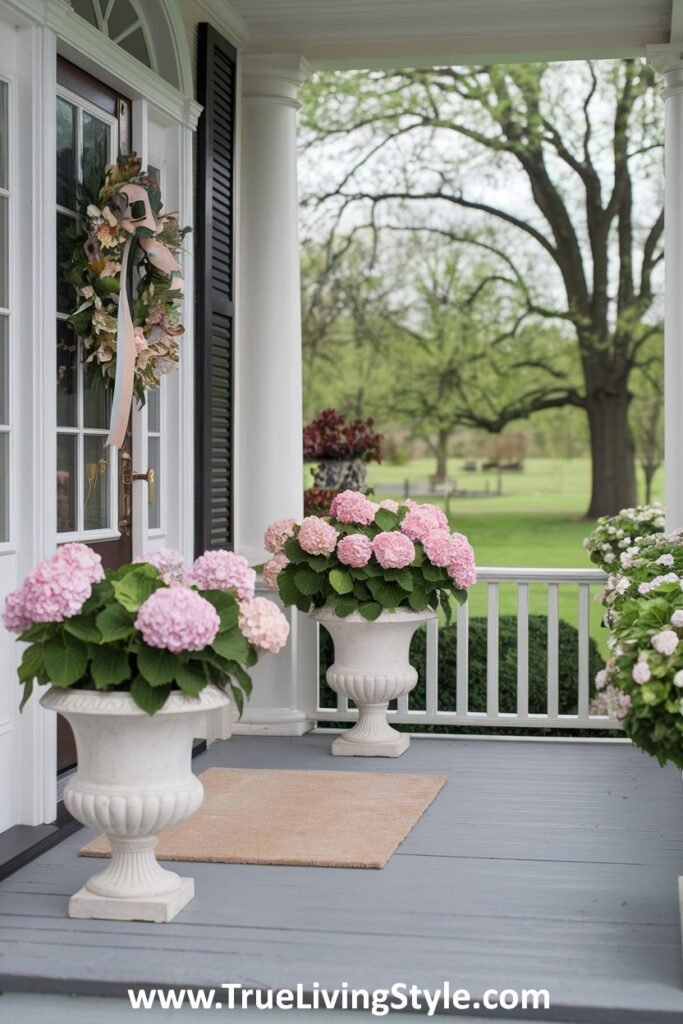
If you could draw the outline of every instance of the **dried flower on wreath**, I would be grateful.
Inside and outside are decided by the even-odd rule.
[[[138,244],[133,247],[132,285],[129,289],[136,350],[134,392],[140,403],[144,403],[146,391],[159,387],[161,377],[175,368],[179,361],[179,337],[185,332],[180,317],[183,289],[178,259],[184,236],[191,229],[180,226],[177,213],[162,213],[162,198],[157,182],[141,169],[141,159],[135,154],[120,157],[116,164],[105,166],[102,178],[85,181],[79,193],[80,221],[63,233],[71,257],[64,265],[64,277],[76,290],[76,306],[68,321],[82,341],[84,361],[99,366],[106,385],[112,385],[116,374],[118,305],[122,285],[121,278],[123,249],[132,231]],[[126,185],[142,186],[147,198],[130,206],[127,219]]]

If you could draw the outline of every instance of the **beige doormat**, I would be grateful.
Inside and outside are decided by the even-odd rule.
[[[249,770],[211,767],[200,776],[206,792],[203,805],[193,817],[161,835],[156,852],[160,860],[367,868],[382,868],[446,783],[446,776],[370,772]],[[110,855],[108,839],[102,835],[78,851],[83,856],[101,857]]]

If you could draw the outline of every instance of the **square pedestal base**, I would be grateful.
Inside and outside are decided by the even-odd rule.
[[[183,877],[181,887],[168,895],[138,899],[121,899],[105,897],[91,893],[85,886],[72,896],[69,902],[69,916],[73,918],[164,923],[171,921],[194,897],[194,879]]]
[[[333,755],[338,756],[392,757],[398,757],[406,751],[410,744],[410,737],[406,734],[398,734],[396,739],[377,742],[373,741],[357,742],[346,740],[342,734],[333,741],[331,751]]]

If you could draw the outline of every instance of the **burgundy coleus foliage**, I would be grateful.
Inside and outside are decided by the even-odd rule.
[[[358,419],[348,422],[343,414],[333,409],[326,409],[303,430],[304,458],[308,460],[331,459],[360,459],[365,462],[381,461],[381,449],[382,435],[373,430],[374,422],[372,418]]]

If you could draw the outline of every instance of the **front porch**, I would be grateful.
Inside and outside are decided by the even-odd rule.
[[[362,770],[446,774],[449,782],[383,871],[372,870],[196,864],[179,867],[196,878],[197,897],[172,924],[157,926],[68,919],[67,898],[92,872],[93,864],[75,853],[91,834],[81,831],[0,884],[0,1009],[5,1002],[13,1020],[59,1019],[57,994],[123,997],[121,1002],[71,1002],[67,1013],[85,1012],[90,1022],[128,1019],[127,989],[134,985],[200,987],[236,981],[253,988],[340,987],[386,988],[397,981],[437,990],[446,980],[480,998],[486,989],[548,989],[551,1012],[530,1011],[521,1018],[635,1024],[681,1020],[683,997],[677,887],[683,868],[683,810],[678,772],[660,767],[625,741],[419,737],[399,761],[365,760]],[[248,768],[358,770],[355,760],[329,758],[330,736],[316,733],[301,737],[238,737],[214,745],[194,763],[198,772],[215,765]],[[189,1010],[175,1012],[176,1019],[194,1019]]]

